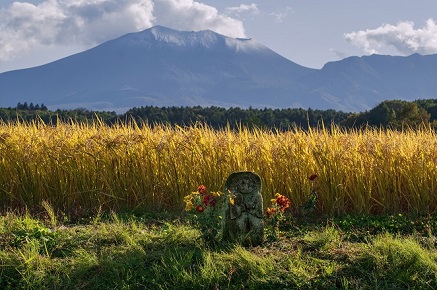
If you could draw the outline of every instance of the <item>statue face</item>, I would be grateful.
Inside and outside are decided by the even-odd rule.
[[[248,178],[242,178],[244,179],[240,179],[236,184],[237,191],[243,194],[251,193],[254,192],[256,187],[254,183]]]

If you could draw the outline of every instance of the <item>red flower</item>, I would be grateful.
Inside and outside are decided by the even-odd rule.
[[[309,178],[312,182],[313,181],[318,177],[316,174],[311,174],[313,175],[309,176]]]
[[[216,202],[216,201],[215,197],[207,195],[204,195],[203,202],[205,206],[212,205],[210,206],[215,206]]]
[[[286,197],[282,195],[278,194],[276,199],[276,203],[279,207],[280,205],[280,211],[284,211],[284,210],[289,208],[290,206],[290,200]]]
[[[202,213],[205,209],[203,206],[199,205],[197,206],[196,207],[196,211],[200,213]]]
[[[199,185],[197,189],[198,193],[202,195],[205,195],[207,192],[206,187],[203,185]]]

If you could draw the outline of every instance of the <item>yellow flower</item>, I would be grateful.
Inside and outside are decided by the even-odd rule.
[[[272,203],[276,203],[277,199],[281,197],[282,195],[278,193],[277,194],[276,192],[275,197],[276,198],[272,199],[271,200]]]
[[[215,192],[211,192],[211,194],[215,197],[220,197],[222,193],[219,191]]]
[[[229,199],[229,203],[232,205],[234,205],[235,202],[233,198],[231,196]]]
[[[186,205],[185,210],[187,211],[191,211],[193,207],[193,203],[190,201],[185,203],[187,204]]]

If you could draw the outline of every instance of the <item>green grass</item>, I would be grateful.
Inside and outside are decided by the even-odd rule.
[[[412,220],[402,215],[378,217],[362,216],[349,216],[333,219],[293,220],[283,224],[278,240],[265,243],[261,246],[244,248],[238,245],[225,244],[214,248],[207,248],[199,238],[200,232],[187,222],[170,215],[154,216],[100,215],[73,225],[65,224],[48,213],[45,218],[34,218],[27,215],[6,214],[0,218],[0,289],[437,289],[437,240],[433,233],[437,230],[437,219],[428,217],[418,217]]]

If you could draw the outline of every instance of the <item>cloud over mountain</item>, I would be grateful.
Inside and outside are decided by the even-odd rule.
[[[259,8],[258,10],[257,4],[253,3],[251,4],[242,4],[239,6],[231,7],[227,7],[226,9],[228,13],[235,14],[239,15],[238,14],[247,12],[255,14],[258,14],[259,12]]]
[[[437,23],[432,19],[428,19],[423,27],[415,29],[414,22],[408,21],[400,22],[395,25],[385,24],[375,29],[369,29],[355,32],[347,33],[344,36],[346,40],[362,49],[365,53],[372,54],[376,53],[385,54],[394,50],[394,52],[404,55],[408,55],[413,53],[430,54],[437,53]]]
[[[46,46],[63,45],[81,45],[85,47],[89,47],[108,40],[125,33],[146,29],[158,24],[185,30],[197,30],[210,29],[232,37],[244,37],[245,33],[242,22],[229,16],[221,14],[213,7],[191,0],[54,0],[47,0],[37,5],[27,2],[13,2],[9,7],[0,9],[0,61],[5,61],[33,49]]]
[[[202,3],[191,0],[154,0],[154,15],[156,18],[155,23],[161,25],[181,30],[200,30],[209,29],[230,37],[244,37],[245,35],[243,24],[241,21],[226,15],[220,14],[216,8]]]

